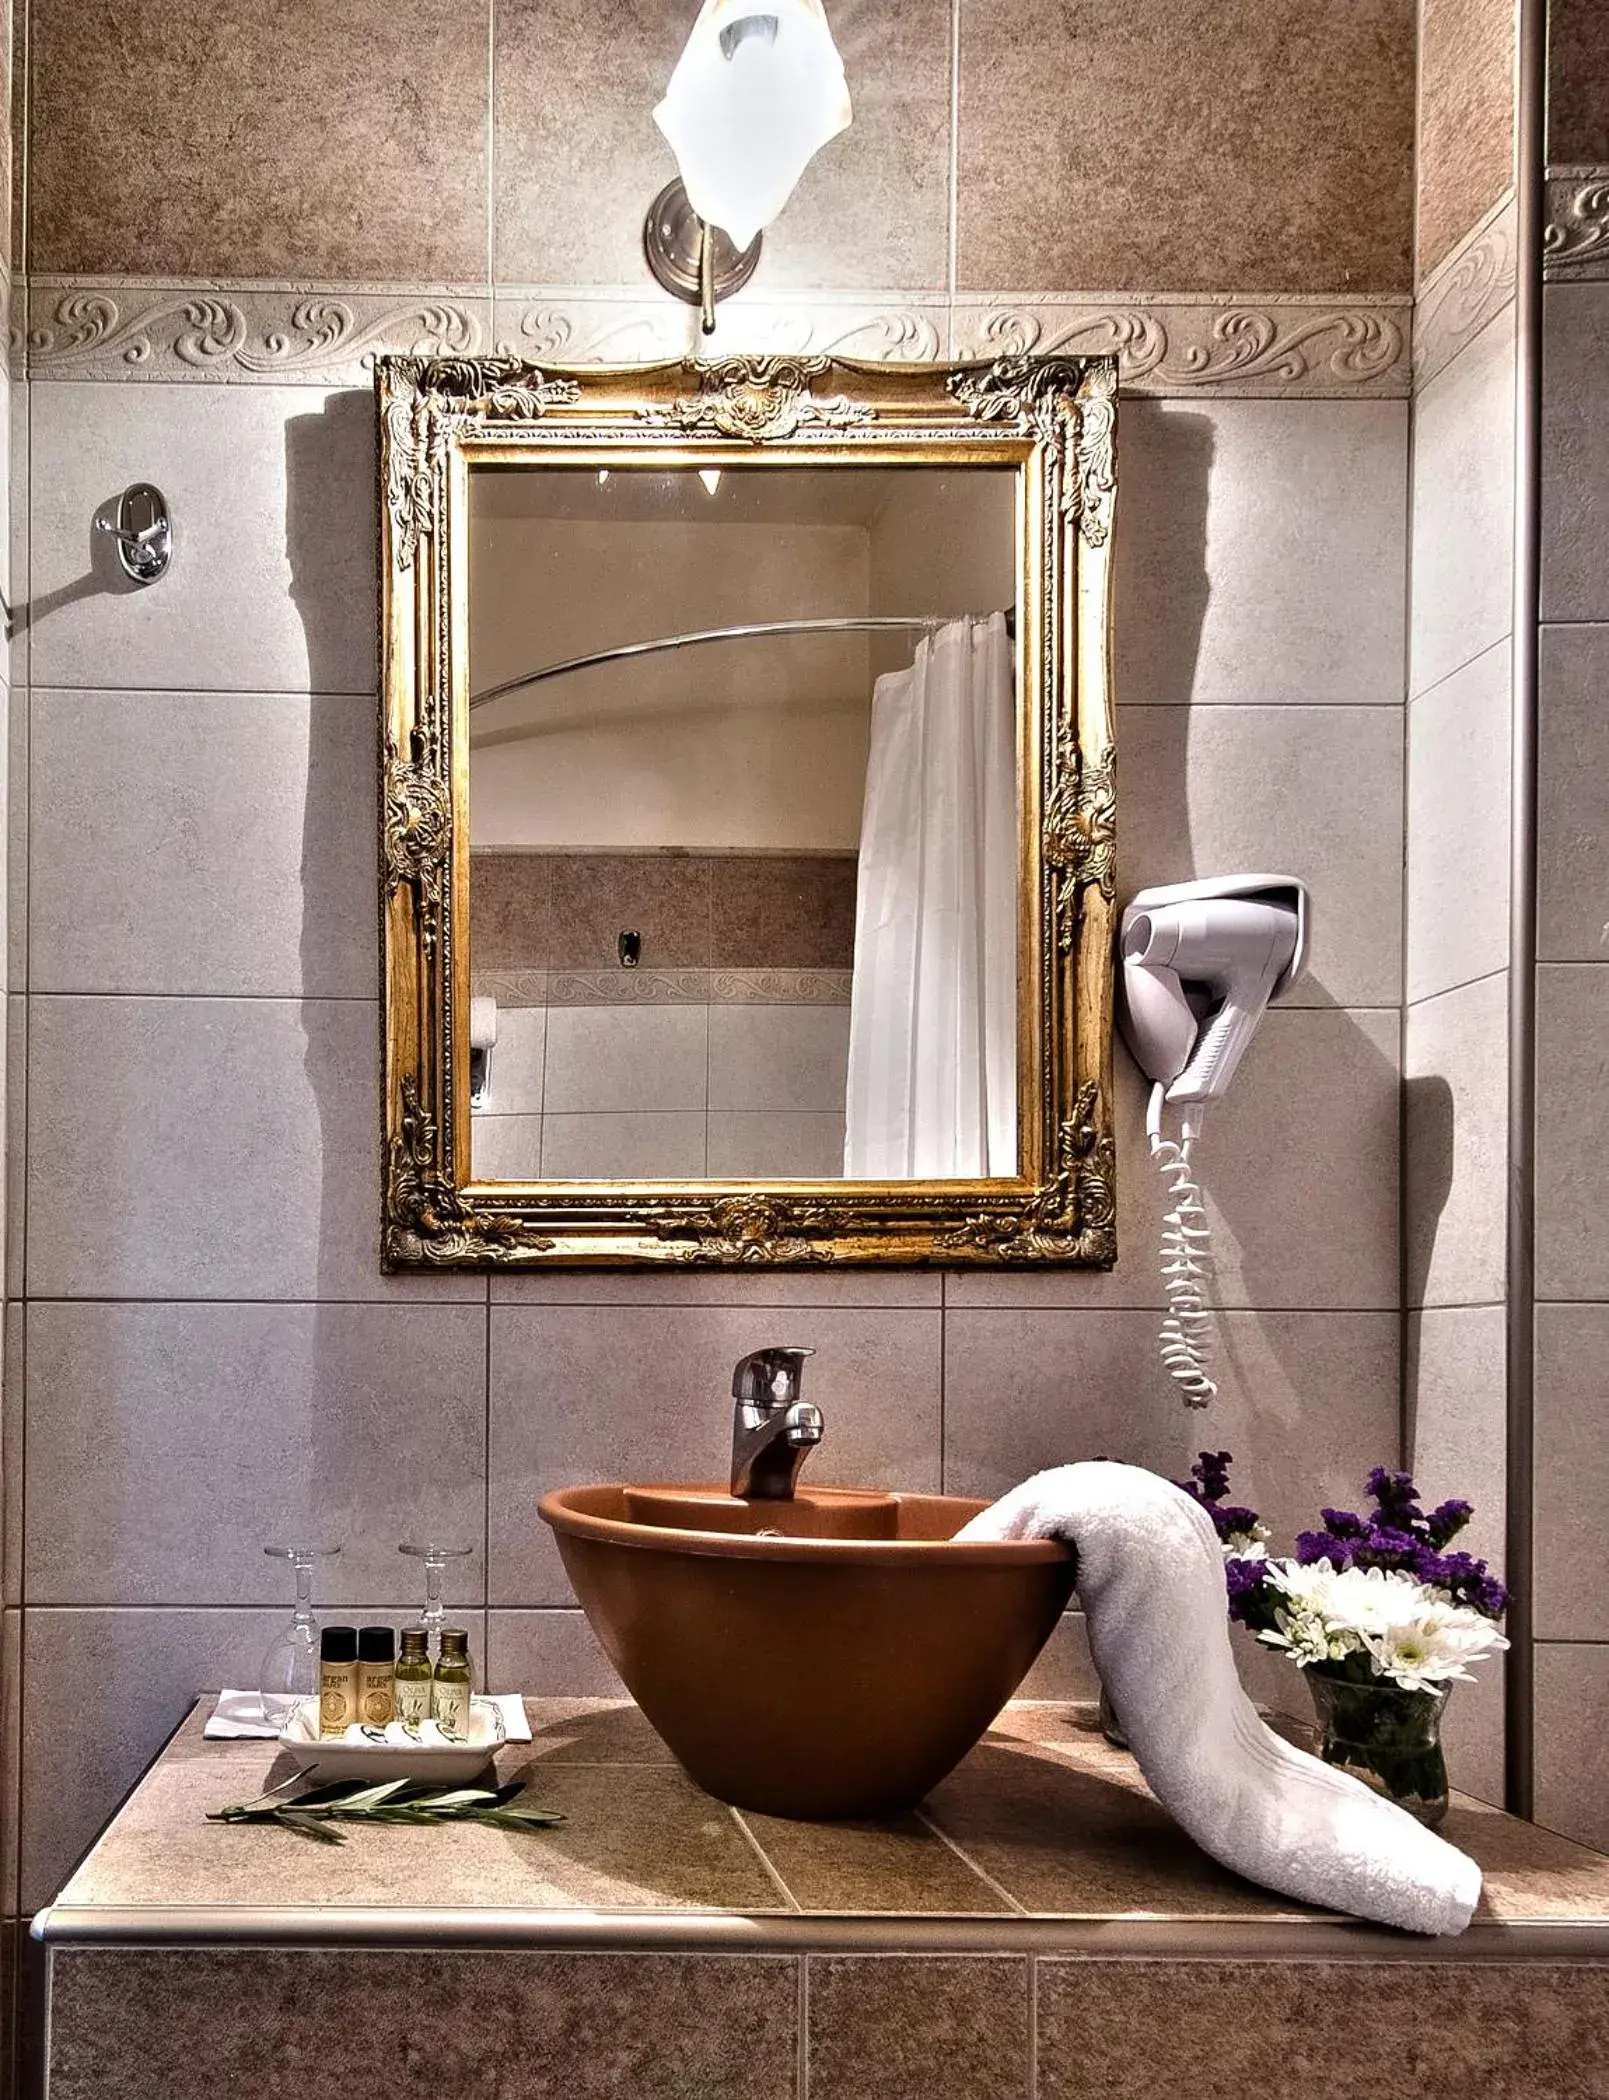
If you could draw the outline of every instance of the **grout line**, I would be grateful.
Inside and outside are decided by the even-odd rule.
[[[1039,1980],[1040,1962],[1037,1956],[1029,1955],[1027,1963],[1028,2026],[1027,2089],[1029,2100],[1035,2100],[1039,2090]]]
[[[1496,651],[1512,644],[1512,629],[1507,630],[1439,676],[1428,686],[1417,692],[1413,691],[1405,676],[1406,705],[1410,713],[1420,702],[1433,696],[1452,681]],[[1412,587],[1411,530],[1408,551],[1408,592],[1407,603],[1410,614],[1409,625],[1411,629]],[[1412,448],[1410,444],[1410,492],[1412,468]]]
[[[1424,1007],[1468,989],[1499,979],[1507,979],[1509,975],[1508,967],[1504,965],[1407,1001],[1403,1009],[1405,1017]],[[1585,967],[1597,967],[1590,964]]]
[[[953,359],[955,352],[955,311],[958,294],[960,72],[961,35],[961,0],[950,0],[950,103],[947,217],[947,290],[949,305],[949,335],[948,354]]]
[[[800,1955],[798,1963],[796,2080],[798,2100],[808,2100],[809,2076],[810,1965],[812,1957],[807,1952]]]
[[[787,1908],[794,1913],[802,1913],[803,1907],[796,1898],[779,1870],[774,1864],[757,1836],[749,1826],[742,1812],[735,1805],[727,1804],[727,1812],[759,1861],[768,1878],[783,1897]]]
[[[483,1520],[482,1587],[485,1618],[482,1647],[483,1663],[489,1678],[490,1618],[492,1606],[490,1497],[492,1473],[492,1337],[489,1286],[484,1308],[483,1339],[484,1389],[482,1495]]]
[[[335,1004],[377,1007],[382,1003],[378,994],[313,994],[228,991],[187,991],[132,989],[116,990],[74,988],[59,990],[35,986],[22,996],[33,999],[132,1000],[190,1002],[266,1003],[297,1006]]]
[[[963,1847],[948,1835],[933,1818],[924,1806],[914,1811],[915,1819],[961,1860],[970,1871],[1006,1903],[1010,1912],[1027,1916],[1026,1908],[999,1881],[976,1862]]]
[[[935,1302],[912,1303],[871,1300],[864,1303],[781,1297],[772,1300],[641,1298],[624,1299],[491,1299],[492,1311],[677,1311],[701,1315],[715,1312],[762,1313],[815,1313],[942,1314],[945,1309]],[[380,1297],[369,1299],[234,1296],[207,1298],[185,1295],[32,1293],[17,1296],[10,1302],[35,1306],[150,1306],[230,1309],[249,1306],[322,1309],[336,1306],[440,1311],[445,1314],[466,1312],[487,1303],[482,1298]],[[1097,1318],[1110,1314],[1149,1315],[1165,1309],[1162,1300],[1090,1303],[1069,1300],[1022,1306],[960,1300],[947,1307],[950,1313],[1042,1312],[1059,1315],[1074,1312]],[[1217,1308],[1227,1317],[1375,1318],[1394,1315],[1399,1308],[1393,1300],[1370,1304],[1230,1304]],[[1039,1278],[1058,1272],[1044,1269],[976,1272],[1010,1281]],[[1454,1301],[1478,1308],[1496,1300]],[[1597,1303],[1591,1299],[1564,1302]]]
[[[485,246],[485,281],[494,350],[496,346],[495,279],[496,235],[496,158],[497,136],[496,105],[496,64],[497,0],[488,0],[487,23],[487,101],[485,125],[486,157],[485,194],[486,237]]]
[[[950,1311],[948,1303],[948,1279],[941,1275],[939,1319],[938,1393],[938,1492],[947,1493],[947,1467],[948,1449],[947,1426],[947,1370]]]

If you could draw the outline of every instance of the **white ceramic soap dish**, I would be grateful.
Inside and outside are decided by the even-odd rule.
[[[472,1699],[468,1738],[445,1736],[435,1722],[426,1721],[413,1730],[395,1721],[382,1730],[353,1725],[340,1737],[320,1738],[317,1699],[302,1700],[278,1738],[280,1745],[301,1768],[326,1780],[415,1778],[421,1781],[460,1781],[480,1773],[504,1743],[532,1740],[522,1703],[516,1694]]]

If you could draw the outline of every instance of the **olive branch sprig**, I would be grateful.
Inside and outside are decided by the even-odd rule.
[[[372,1786],[348,1780],[315,1787],[286,1801],[275,1801],[271,1793],[209,1813],[206,1819],[225,1823],[275,1825],[317,1842],[338,1845],[345,1842],[345,1832],[331,1826],[337,1823],[437,1825],[468,1822],[528,1833],[554,1826],[566,1820],[559,1812],[519,1801],[526,1788],[521,1780],[496,1788],[465,1787],[442,1791],[438,1786],[402,1778]]]

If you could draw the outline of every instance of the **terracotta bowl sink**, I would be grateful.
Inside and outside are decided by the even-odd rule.
[[[556,1533],[564,1565],[592,1626],[636,1702],[695,1780],[719,1799],[764,1813],[803,1819],[859,1818],[916,1804],[974,1745],[1025,1675],[1071,1597],[1075,1563],[1059,1543],[955,1543],[953,1535],[984,1503],[935,1495],[801,1489],[792,1502],[745,1502],[716,1487],[606,1484],[567,1489],[542,1498],[540,1514]]]

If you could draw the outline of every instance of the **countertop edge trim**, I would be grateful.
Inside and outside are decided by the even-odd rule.
[[[1609,1921],[1540,1920],[1477,1924],[1456,1938],[1420,1937],[1341,1918],[1250,1920],[1211,1916],[1190,1920],[978,1916],[937,1918],[906,1915],[639,1914],[626,1912],[352,1907],[54,1906],[35,1916],[31,1936],[50,1949],[220,1947],[354,1947],[790,1955],[815,1953],[1025,1955],[1095,1959],[1500,1962],[1609,1960]]]

